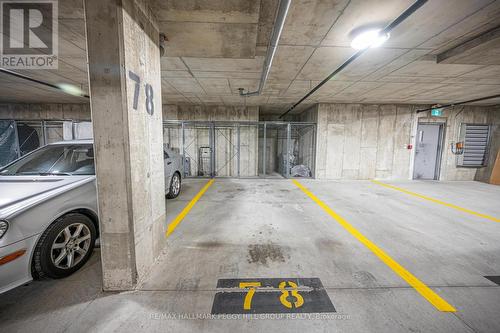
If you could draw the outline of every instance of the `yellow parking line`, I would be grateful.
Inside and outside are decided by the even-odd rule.
[[[372,180],[373,183],[402,192],[407,194],[413,196],[429,201],[449,207],[463,212],[483,218],[496,222],[500,222],[500,219],[484,214],[479,213],[466,208],[465,208],[452,204],[436,199],[426,196],[413,192],[391,185],[376,180]]]
[[[407,270],[376,245],[368,239],[343,218],[313,194],[309,190],[296,180],[293,180],[293,183],[315,202],[328,214],[334,219],[346,230],[360,242],[364,245],[397,274],[418,292],[423,297],[440,311],[447,312],[454,312],[457,310],[437,294],[416,277]]]
[[[204,186],[180,213],[176,217],[168,226],[166,233],[166,237],[168,237],[175,229],[178,225],[184,218],[203,195],[207,190],[213,183],[215,179],[210,179]]]

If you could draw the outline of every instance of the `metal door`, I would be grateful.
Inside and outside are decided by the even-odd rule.
[[[165,184],[168,188],[172,172],[172,166],[173,168],[172,162],[173,162],[171,157],[168,152],[164,150],[164,172]]]
[[[443,126],[442,124],[418,124],[416,141],[414,166],[413,179],[419,179],[436,180],[439,178],[439,174],[441,150],[441,146]]]

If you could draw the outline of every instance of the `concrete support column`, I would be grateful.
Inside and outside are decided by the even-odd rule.
[[[160,56],[158,43],[159,37],[157,22],[144,0],[84,0],[85,8],[91,103],[91,115],[93,124],[96,165],[103,275],[103,286],[105,290],[124,290],[131,289],[152,264],[164,245],[166,226],[161,97]]]

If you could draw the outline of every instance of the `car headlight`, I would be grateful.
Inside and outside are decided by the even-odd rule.
[[[8,228],[9,225],[8,222],[4,221],[0,221],[0,240],[6,232]]]

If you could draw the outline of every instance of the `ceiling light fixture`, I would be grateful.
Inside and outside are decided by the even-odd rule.
[[[62,86],[57,84],[54,84],[36,79],[26,75],[10,70],[0,67],[0,73],[2,73],[16,77],[25,80],[42,85],[61,91],[68,94],[74,95],[75,92],[76,94],[76,90],[69,88],[70,92],[69,93],[67,87]],[[76,95],[85,98],[89,98],[89,95],[85,94],[77,87],[76,87],[82,95]]]
[[[61,83],[56,86],[60,87],[58,88],[68,94],[76,96],[82,96],[84,95],[81,89],[78,87],[74,85],[65,83]]]
[[[363,55],[368,49],[365,48],[357,51],[353,54],[325,78],[319,83],[315,86],[304,96],[298,101],[287,109],[284,113],[279,116],[280,120],[282,118],[295,109],[300,104],[307,99],[324,85],[331,80],[338,74],[351,64],[357,59]],[[386,37],[386,40],[389,36],[388,34],[403,22],[425,4],[429,0],[417,0],[397,17],[386,26],[381,32],[388,35]],[[379,35],[381,34],[379,31]]]
[[[382,29],[373,29],[371,30],[367,30],[360,33],[355,37],[353,39],[351,43],[351,47],[357,50],[360,50],[368,48],[375,48],[380,46],[389,39],[390,35],[389,33],[381,33]]]

